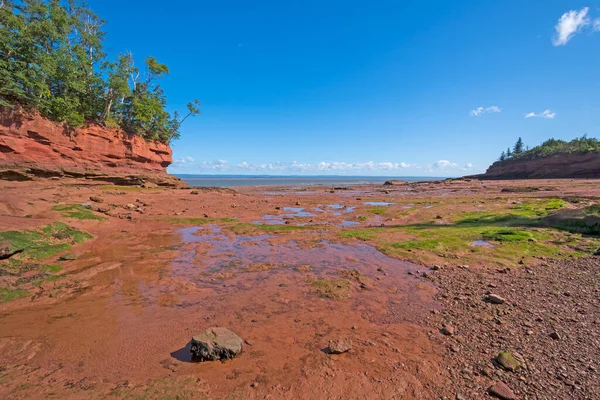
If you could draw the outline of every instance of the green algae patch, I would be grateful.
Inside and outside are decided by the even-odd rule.
[[[346,279],[332,279],[322,278],[316,279],[312,278],[309,281],[312,291],[321,297],[332,299],[344,299],[349,297],[351,288],[350,282]]]
[[[80,231],[60,222],[56,222],[53,224],[47,225],[39,230],[12,231],[0,232],[0,240],[10,242],[14,249],[22,249],[22,252],[12,257],[10,263],[15,264],[19,264],[25,260],[41,260],[46,259],[64,251],[70,250],[73,244],[80,243],[93,237],[87,232]]]
[[[375,207],[368,209],[367,212],[372,214],[379,215],[384,215],[389,210],[384,207]]]
[[[347,229],[340,233],[339,236],[346,239],[356,239],[366,241],[375,239],[377,235],[377,231],[374,229]]]
[[[482,232],[481,236],[485,240],[495,241],[500,242],[510,242],[531,241],[535,241],[534,236],[532,232],[520,229],[510,229],[492,229]]]
[[[63,267],[62,267],[58,265],[45,265],[38,269],[42,272],[53,273],[51,274],[57,273],[63,270]]]
[[[0,288],[0,303],[3,303],[12,301],[20,299],[28,296],[31,294],[26,290],[18,289],[14,289]]]
[[[58,205],[53,207],[52,210],[61,212],[62,216],[66,218],[70,218],[82,220],[95,220],[102,221],[107,218],[94,214],[94,212],[86,208],[79,204],[72,204],[70,205]]]
[[[284,233],[300,231],[304,231],[314,229],[308,226],[284,225],[275,225],[257,224],[241,223],[235,225],[229,226],[228,229],[237,234],[245,235],[259,233]]]

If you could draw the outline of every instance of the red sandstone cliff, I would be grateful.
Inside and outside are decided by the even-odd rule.
[[[582,154],[572,153],[573,154],[559,155],[533,160],[514,161],[506,162],[500,165],[493,165],[487,170],[485,174],[473,176],[479,179],[542,179],[565,178],[586,178],[591,179],[600,178],[600,153],[586,153]]]
[[[166,173],[166,167],[172,163],[172,152],[169,146],[160,142],[148,142],[139,136],[128,134],[122,131],[94,125],[82,128],[71,129],[35,114],[28,114],[8,109],[0,110],[0,179],[27,180],[36,177],[50,177],[55,176],[78,177],[108,181],[120,184],[139,184],[150,182],[166,186],[178,186],[182,183],[176,178]]]

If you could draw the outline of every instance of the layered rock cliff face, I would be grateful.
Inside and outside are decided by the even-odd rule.
[[[96,126],[72,129],[34,114],[32,115],[13,110],[5,109],[0,111],[0,178],[14,180],[29,180],[38,177],[71,177],[91,179],[119,184],[142,184],[150,182],[163,186],[183,186],[180,180],[166,173],[166,167],[172,163],[172,152],[169,146],[159,142],[148,142],[138,136],[129,134],[119,130]]]
[[[559,155],[533,160],[516,161],[506,162],[502,165],[491,166],[485,174],[474,176],[479,179],[541,179],[564,178],[586,178],[591,179],[600,178],[600,153],[592,152],[593,153]]]

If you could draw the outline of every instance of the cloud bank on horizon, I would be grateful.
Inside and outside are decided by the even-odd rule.
[[[440,160],[426,165],[410,164],[402,162],[372,162],[374,161],[352,163],[344,162],[338,162],[300,163],[295,161],[291,162],[276,162],[257,164],[247,162],[231,163],[225,160],[204,161],[197,161],[192,157],[184,157],[175,160],[170,168],[172,173],[239,174],[310,174],[325,175],[364,174],[397,176],[411,174],[430,175],[435,176],[458,175],[471,171],[474,167],[472,163],[468,163],[462,166],[458,163],[447,160]]]

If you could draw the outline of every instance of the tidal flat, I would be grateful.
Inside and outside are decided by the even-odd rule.
[[[597,398],[600,394],[600,205],[600,186],[593,180],[486,181],[463,179],[393,185],[352,185],[340,190],[322,187],[241,187],[234,189],[179,189],[133,190],[65,178],[60,181],[0,182],[0,332],[0,397],[5,398],[72,398],[215,399],[400,398],[404,399],[485,398],[487,390],[502,381],[519,398]],[[229,328],[244,340],[242,353],[230,361],[194,363],[190,359],[189,343],[191,336],[213,325]],[[342,355],[327,352],[330,341],[353,344]],[[497,361],[508,359],[513,363],[510,370]]]

